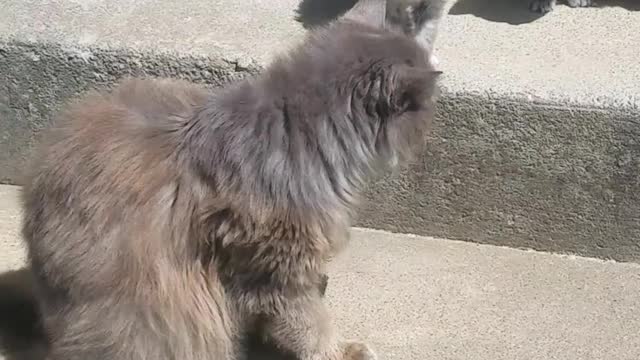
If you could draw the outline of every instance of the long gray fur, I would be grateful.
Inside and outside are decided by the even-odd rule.
[[[92,92],[70,104],[50,131],[45,131],[23,191],[24,220],[23,231],[47,340],[47,360],[138,360],[142,359],[235,360],[245,357],[244,340],[252,332],[302,360],[375,360],[374,352],[364,343],[344,340],[336,331],[322,299],[327,262],[348,242],[348,227],[360,193],[371,175],[384,171],[409,158],[423,144],[435,106],[438,74],[429,63],[429,49],[385,20],[383,1],[367,0],[362,6],[326,27],[312,31],[302,44],[276,59],[262,74],[210,93],[193,84],[169,79],[126,79],[111,91]]]

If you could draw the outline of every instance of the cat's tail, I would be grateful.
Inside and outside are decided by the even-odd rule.
[[[45,360],[47,344],[44,330],[41,325],[41,318],[38,308],[33,279],[29,269],[24,268],[19,270],[11,271],[0,274],[0,354],[4,355],[6,360]]]

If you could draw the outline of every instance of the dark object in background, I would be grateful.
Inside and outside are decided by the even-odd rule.
[[[430,54],[430,63],[436,68],[439,61],[434,53],[436,38],[440,27],[440,23],[446,14],[448,0],[386,0],[384,15],[387,26],[399,28],[407,35],[417,40]],[[296,11],[295,20],[299,22],[307,29],[311,29],[325,25],[349,11],[359,4],[358,0],[301,0]],[[369,0],[359,0],[363,2]]]
[[[0,353],[6,356],[8,360],[35,360],[44,359],[46,348],[46,341],[44,331],[40,324],[40,318],[37,307],[36,298],[30,271],[25,268],[0,274]]]

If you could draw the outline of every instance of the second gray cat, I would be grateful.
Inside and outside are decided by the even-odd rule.
[[[434,55],[434,47],[441,21],[445,14],[445,10],[448,0],[388,0],[386,7],[386,19],[388,23],[393,24],[403,29],[406,34],[416,38],[431,54],[430,61],[433,66],[437,65],[438,61]],[[297,10],[297,19],[307,28],[311,28],[324,25],[352,8],[359,0],[302,0]]]
[[[531,0],[530,5],[530,9],[535,12],[546,13],[552,11],[556,4],[558,0]],[[567,4],[571,7],[585,7],[592,6],[595,2],[592,0],[566,0]]]

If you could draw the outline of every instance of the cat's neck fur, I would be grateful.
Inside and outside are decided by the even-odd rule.
[[[354,97],[358,78],[346,79],[325,52],[312,46],[299,48],[286,58],[278,59],[258,77],[244,81],[214,95],[211,100],[192,120],[189,138],[198,171],[209,185],[221,195],[229,190],[243,199],[239,205],[250,211],[256,210],[305,214],[307,218],[349,217],[366,178],[377,160],[375,147],[379,129],[370,119],[374,114],[355,99],[363,98],[362,94]]]

